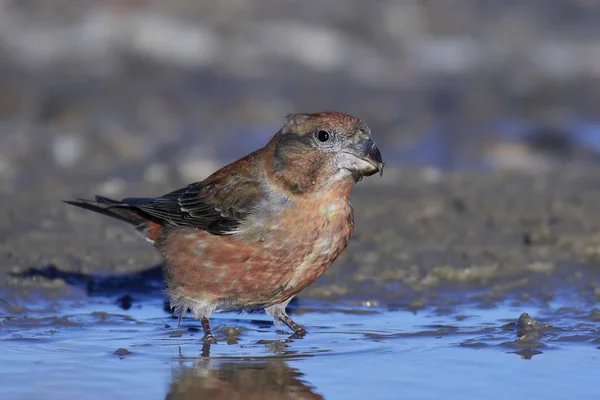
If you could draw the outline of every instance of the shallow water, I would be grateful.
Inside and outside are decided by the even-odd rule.
[[[82,256],[81,265],[113,265],[113,257],[126,257],[129,268],[140,262],[138,253],[113,251],[106,239],[115,236],[113,231],[101,239],[99,251],[91,234],[98,226],[85,229],[85,235],[58,237],[53,229],[41,242],[52,256],[34,260],[32,270],[16,274],[23,286],[4,287],[0,295],[0,399],[106,399],[199,398],[284,399],[291,398],[364,399],[514,398],[547,399],[600,399],[600,312],[597,308],[598,269],[578,264],[569,254],[564,269],[548,249],[532,249],[522,244],[522,235],[536,229],[520,224],[510,225],[505,221],[518,221],[519,211],[513,204],[527,204],[532,194],[516,196],[506,215],[498,205],[495,186],[492,200],[480,196],[487,186],[472,193],[457,185],[438,194],[427,181],[405,181],[391,188],[386,196],[382,187],[377,189],[377,201],[392,200],[377,214],[362,215],[361,224],[367,242],[355,241],[345,272],[321,279],[321,284],[340,283],[330,290],[345,289],[339,300],[329,303],[300,297],[290,314],[310,332],[304,339],[291,338],[287,329],[275,326],[266,314],[217,314],[211,323],[219,344],[205,347],[199,323],[188,316],[178,330],[176,319],[164,311],[160,293],[163,280],[160,267],[121,276],[107,268],[102,279],[78,270],[78,263],[68,258],[61,262],[63,247],[77,236],[76,252],[94,248],[105,258]],[[483,158],[451,151],[444,133],[432,132],[410,148],[389,156],[398,163],[423,164],[444,168],[487,168]],[[588,135],[574,135],[569,148],[582,147],[596,154],[595,125]],[[440,281],[443,288],[426,294],[409,285],[411,281],[424,282],[428,276]],[[68,285],[89,296],[70,304],[61,290]],[[520,193],[524,185],[511,178],[496,184],[508,193]],[[524,129],[510,125],[504,128],[502,137],[518,141]],[[479,285],[465,290],[458,275],[467,269]],[[131,309],[115,299],[125,292],[137,297]],[[589,184],[585,181],[578,186],[560,186],[560,192],[586,194],[580,188]],[[439,202],[448,193],[461,193],[460,204]],[[576,213],[557,212],[564,220],[585,213],[577,198]],[[430,244],[437,241],[456,244],[456,254]],[[372,199],[357,196],[357,213],[363,212]],[[355,295],[371,299],[375,307],[356,306]],[[534,215],[541,202],[532,202],[533,208],[521,212],[526,218]],[[500,228],[485,228],[491,211]],[[359,256],[368,252],[382,255],[373,262]],[[374,270],[383,275],[374,283],[367,279]],[[397,251],[391,260],[388,244],[395,241]],[[367,232],[386,232],[375,239],[376,248]],[[37,246],[27,237],[24,253]],[[414,293],[415,303],[426,308],[412,313]],[[388,273],[408,269],[405,277]],[[34,300],[36,290],[43,292],[39,301]],[[515,259],[506,256],[510,253],[525,255]],[[256,147],[239,141],[238,146]],[[45,260],[56,260],[57,267]],[[387,302],[397,308],[381,306]],[[539,266],[530,260],[542,260]],[[565,223],[568,228],[579,224]]]
[[[430,309],[415,313],[375,307],[336,308],[334,304],[303,300],[291,311],[296,321],[307,326],[309,333],[304,339],[291,339],[286,330],[278,330],[264,314],[217,314],[212,322],[219,344],[207,348],[202,345],[199,324],[190,317],[184,319],[180,330],[176,328],[176,319],[163,311],[160,301],[148,301],[125,311],[109,300],[95,300],[83,305],[63,305],[62,313],[49,317],[45,314],[11,317],[5,314],[0,321],[0,373],[3,382],[1,391],[3,399],[56,398],[231,398],[237,394],[244,398],[395,398],[526,398],[563,399],[567,396],[578,399],[597,398],[600,392],[597,382],[600,370],[600,312],[584,304],[563,304],[559,301],[543,306],[512,306],[506,303],[487,309],[466,306],[442,313]],[[528,312],[539,324],[524,333],[516,324],[522,312]]]

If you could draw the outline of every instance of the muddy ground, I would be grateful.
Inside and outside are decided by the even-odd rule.
[[[388,169],[382,179],[366,178],[355,190],[356,231],[346,252],[316,283],[301,293],[300,300],[314,298],[345,304],[381,305],[385,307],[416,309],[433,306],[444,308],[463,303],[490,305],[503,300],[548,302],[558,295],[593,303],[600,299],[600,219],[600,179],[594,168],[554,170],[545,174],[494,172],[441,173],[435,169]],[[84,298],[88,295],[126,296],[125,302],[133,302],[146,295],[160,296],[161,283],[156,252],[125,224],[64,205],[60,200],[78,195],[91,195],[89,183],[77,185],[57,181],[48,183],[44,190],[19,191],[3,197],[0,219],[0,279],[4,309],[10,313],[36,308],[36,304],[53,305],[41,299]],[[146,184],[130,184],[126,190],[133,194],[161,193],[163,187]]]
[[[600,158],[597,100],[600,96],[596,51],[600,30],[598,8],[591,2],[557,0],[505,6],[493,1],[369,2],[328,0],[307,8],[296,2],[261,0],[242,2],[80,1],[0,1],[0,300],[9,313],[48,304],[37,299],[80,298],[96,293],[136,298],[149,291],[160,297],[160,267],[138,274],[160,263],[152,248],[120,223],[65,206],[60,200],[99,194],[116,197],[158,195],[203,177],[265,143],[281,124],[284,114],[332,109],[355,114],[368,123],[388,165],[383,179],[368,178],[355,189],[356,232],[347,251],[317,283],[299,296],[358,304],[378,304],[411,309],[470,301],[487,304],[504,298],[548,300],[560,292],[593,301],[600,297],[597,262],[600,257],[599,179],[596,167]],[[99,279],[125,274],[129,281],[115,280]]]

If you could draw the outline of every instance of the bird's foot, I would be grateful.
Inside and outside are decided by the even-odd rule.
[[[294,329],[294,333],[291,336],[291,338],[296,339],[302,339],[307,333],[306,329],[301,326],[297,326],[297,327],[298,328]]]
[[[285,311],[285,308],[291,299],[291,298],[285,302],[270,306],[265,308],[266,312],[270,315],[279,320],[285,324],[294,332],[291,338],[300,338],[304,337],[307,333],[306,329],[302,326],[298,324],[289,317]]]
[[[293,337],[296,338],[303,338],[307,333],[306,329],[302,326],[293,321],[287,314],[283,314],[285,315],[280,316],[280,318],[288,327],[294,331]]]
[[[295,331],[295,334],[299,335],[304,336],[308,333],[306,329],[304,327],[300,326],[299,325]]]

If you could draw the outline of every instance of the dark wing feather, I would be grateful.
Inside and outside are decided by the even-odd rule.
[[[154,199],[136,203],[136,199],[125,199],[123,202],[135,207],[159,222],[176,226],[188,226],[204,230],[217,235],[224,235],[233,233],[246,219],[253,209],[261,195],[260,184],[249,177],[234,174],[227,179],[196,183]]]

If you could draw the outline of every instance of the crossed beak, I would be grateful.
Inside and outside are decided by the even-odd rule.
[[[370,137],[364,137],[364,138],[352,144],[347,153],[355,157],[355,161],[352,166],[352,170],[361,176],[370,176],[378,172],[382,177],[384,165],[381,154],[376,145]]]

